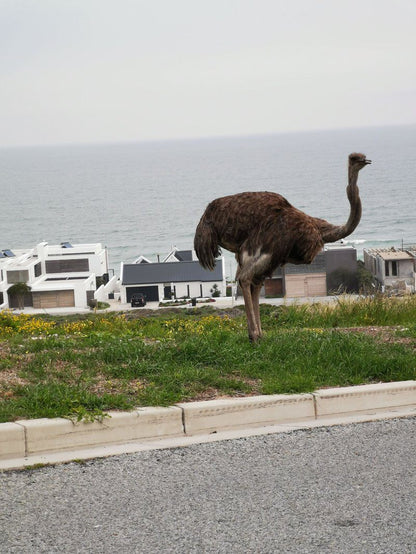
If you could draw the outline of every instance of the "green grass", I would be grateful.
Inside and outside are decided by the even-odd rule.
[[[137,406],[168,405],[181,401],[210,398],[222,395],[235,396],[258,394],[309,392],[321,387],[416,379],[416,297],[393,299],[378,296],[354,302],[342,297],[335,305],[262,306],[262,319],[265,335],[259,344],[253,345],[248,341],[244,312],[239,309],[219,312],[209,307],[186,310],[164,310],[159,313],[91,314],[63,318],[16,316],[7,312],[0,313],[0,422],[26,418],[53,417],[70,417],[76,419],[99,419],[112,409],[128,410]],[[382,333],[370,329],[383,325]]]

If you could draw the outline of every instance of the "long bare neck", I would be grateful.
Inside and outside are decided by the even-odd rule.
[[[322,239],[324,243],[337,241],[351,234],[356,228],[361,218],[362,209],[359,194],[359,190],[357,185],[358,177],[358,169],[356,168],[349,167],[348,180],[348,185],[346,190],[348,199],[350,204],[350,212],[348,220],[345,224],[337,226],[331,224],[325,220],[317,219],[315,221],[321,233]]]

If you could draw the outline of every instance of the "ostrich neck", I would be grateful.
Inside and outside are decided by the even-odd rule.
[[[358,179],[358,171],[349,168],[349,182],[346,190],[348,199],[350,204],[350,212],[349,217],[346,223],[342,225],[336,226],[322,220],[317,224],[321,232],[323,242],[335,242],[351,234],[358,225],[361,218],[361,214],[362,210],[357,183]]]

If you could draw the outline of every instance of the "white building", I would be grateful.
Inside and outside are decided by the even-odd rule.
[[[364,260],[365,266],[372,274],[377,282],[381,287],[383,291],[386,290],[406,292],[410,293],[415,292],[415,257],[407,251],[397,250],[394,247],[389,249],[364,249]]]
[[[0,309],[18,307],[17,298],[7,292],[12,285],[19,282],[26,283],[30,288],[30,294],[26,295],[25,306],[32,306],[36,308],[73,307],[82,308],[87,307],[89,301],[93,299],[97,288],[96,277],[102,277],[104,282],[108,281],[108,262],[107,251],[99,243],[93,244],[71,244],[67,242],[56,245],[50,245],[44,241],[33,248],[22,250],[0,250]]]

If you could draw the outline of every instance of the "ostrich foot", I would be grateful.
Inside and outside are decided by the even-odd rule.
[[[254,333],[250,334],[249,332],[249,339],[250,343],[256,344],[257,343],[263,338],[263,334],[261,332],[259,333]]]

